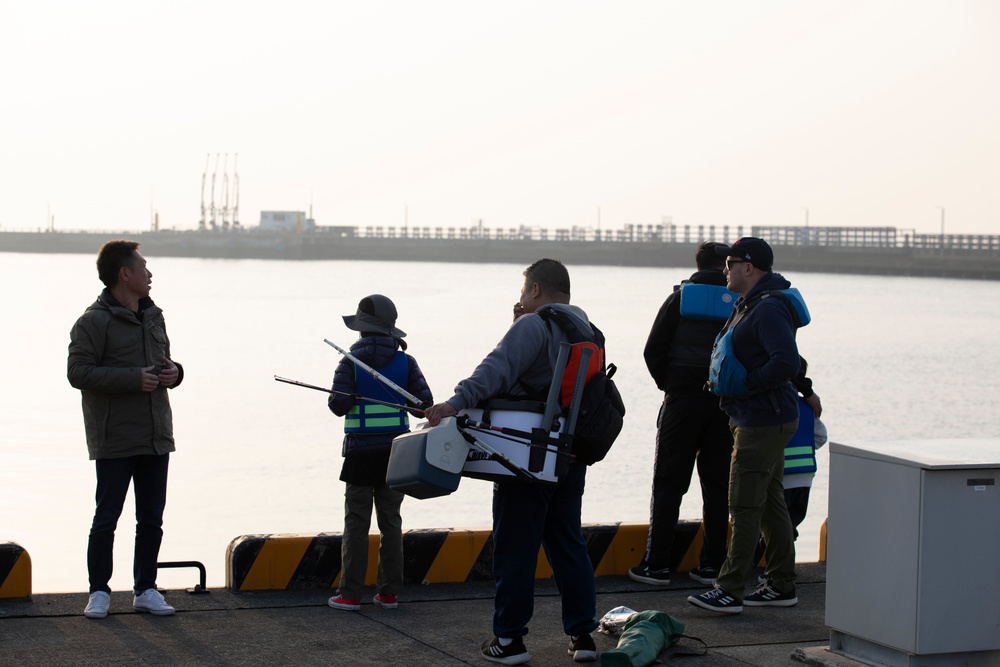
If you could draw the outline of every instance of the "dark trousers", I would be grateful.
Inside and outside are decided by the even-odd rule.
[[[694,466],[698,467],[703,503],[704,540],[700,556],[700,565],[719,569],[725,559],[729,514],[728,506],[729,474],[733,440],[727,415],[720,410],[718,397],[705,392],[701,394],[667,395],[660,408],[657,420],[656,449],[650,510],[650,525],[645,561],[653,570],[670,566],[672,549],[682,499],[689,488]]]
[[[797,528],[802,522],[807,514],[810,491],[810,487],[807,486],[788,489],[784,489],[784,497],[790,520],[792,525],[793,535],[793,540],[797,540],[798,534]],[[766,545],[763,536],[759,540],[757,549],[755,553],[755,564],[760,563],[765,551]]]
[[[810,491],[810,487],[799,487],[784,490],[784,496],[793,530],[793,538],[797,540],[798,534],[797,526],[801,524],[807,514]]]
[[[797,430],[798,419],[781,425],[762,427],[734,427],[734,450],[730,476],[730,511],[733,527],[726,560],[717,579],[717,586],[724,589],[739,602],[743,602],[745,585],[754,565],[753,559],[760,535],[763,534],[766,544],[765,556],[767,563],[766,573],[773,588],[784,594],[794,590],[795,570],[795,553],[792,529],[783,491],[784,448]]]
[[[169,454],[157,455],[143,455],[113,459],[100,459],[95,462],[97,475],[96,508],[89,538],[87,557],[90,582],[90,592],[103,591],[110,593],[109,583],[113,570],[113,551],[115,532],[130,483],[133,485],[136,515],[136,528],[134,558],[134,592],[138,594],[156,585],[158,551],[162,540],[162,517],[165,505]]]
[[[591,632],[597,627],[595,577],[581,525],[582,498],[585,484],[586,466],[579,463],[572,463],[556,485],[495,483],[493,499],[493,571],[496,583],[495,607],[493,630],[497,637],[513,638],[527,635],[529,621],[533,614],[535,574],[539,551],[542,546],[553,571],[556,584],[561,596],[563,629],[567,635],[576,636]]]

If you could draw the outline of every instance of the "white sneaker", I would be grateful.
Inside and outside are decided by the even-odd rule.
[[[110,597],[108,593],[103,591],[96,591],[90,594],[88,603],[84,612],[84,616],[88,618],[101,619],[106,617],[110,606]]]
[[[175,609],[167,603],[161,594],[153,587],[134,597],[133,606],[135,610],[148,612],[154,615],[159,615],[163,616],[175,614]]]

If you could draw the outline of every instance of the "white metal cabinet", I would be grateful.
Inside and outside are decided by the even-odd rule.
[[[829,518],[828,522],[826,623],[831,629],[831,650],[889,665],[951,665],[959,656],[968,665],[1000,665],[1000,439],[942,440],[831,443]]]

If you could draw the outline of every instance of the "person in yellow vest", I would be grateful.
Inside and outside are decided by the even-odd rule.
[[[806,361],[800,354],[800,371],[791,381],[799,394],[799,425],[795,434],[786,446],[784,455],[783,485],[785,502],[793,530],[793,540],[797,540],[799,526],[806,518],[812,481],[817,471],[816,451],[827,442],[827,430],[821,420],[822,404],[818,395],[814,392],[812,379],[806,375],[808,366]],[[759,540],[754,562],[759,563],[765,551],[765,542],[763,536]],[[764,574],[757,574],[756,585],[764,585],[768,579]]]
[[[408,414],[404,409],[383,404],[407,405],[408,400],[344,356],[337,367],[327,407],[335,414],[344,417],[343,463],[340,480],[345,482],[345,518],[341,552],[342,558],[341,579],[338,594],[327,601],[331,608],[352,611],[359,610],[367,572],[369,535],[373,504],[380,533],[380,542],[376,589],[372,602],[384,608],[396,608],[403,581],[403,553],[401,507],[404,494],[389,487],[385,482],[392,439],[409,431]],[[343,316],[346,326],[360,333],[360,338],[350,347],[350,354],[429,406],[433,401],[431,391],[415,359],[406,352],[405,333],[396,327],[397,311],[393,302],[384,295],[374,294],[361,299],[356,314]]]
[[[783,480],[784,495],[793,529],[793,538],[797,539],[799,526],[806,517],[812,480],[817,470],[816,457],[816,449],[826,443],[826,427],[819,419],[822,413],[822,405],[818,395],[813,391],[812,381],[806,374],[808,366],[806,360],[800,356],[800,371],[792,382],[799,394],[800,421],[798,430],[786,447]]]

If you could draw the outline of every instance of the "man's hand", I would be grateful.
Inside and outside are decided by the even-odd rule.
[[[436,404],[424,411],[424,416],[427,420],[430,426],[437,426],[443,418],[456,415],[457,411],[449,404],[447,402]]]
[[[179,375],[178,367],[168,358],[164,357],[163,360],[164,364],[162,369],[157,377],[159,385],[168,388],[174,386],[177,382]]]
[[[156,366],[151,366],[147,367],[141,368],[141,392],[153,392],[159,385],[159,377],[153,372]]]
[[[802,399],[814,410],[816,419],[820,417],[822,412],[822,406],[819,398],[817,394],[813,393],[810,397]]]
[[[513,318],[515,321],[521,316],[525,314],[524,308],[520,302],[516,302],[513,307]]]

